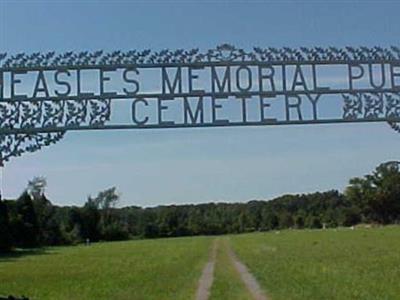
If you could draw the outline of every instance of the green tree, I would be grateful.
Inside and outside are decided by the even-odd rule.
[[[56,245],[61,243],[62,237],[61,233],[60,228],[59,220],[56,219],[55,213],[55,209],[51,202],[48,200],[44,194],[37,194],[35,198],[33,198],[33,204],[37,218],[38,222],[39,230],[39,243],[42,245]]]
[[[305,226],[308,228],[310,228],[317,229],[322,228],[322,223],[319,217],[311,215],[309,215],[306,220]]]
[[[99,210],[95,200],[88,196],[88,199],[81,211],[81,215],[79,219],[81,232],[81,237],[86,240],[87,238],[91,241],[97,241],[101,238],[100,227],[100,218],[101,218]]]
[[[33,202],[29,194],[25,191],[18,199],[15,204],[15,214],[11,220],[14,236],[14,240],[17,246],[25,248],[31,248],[39,246],[39,227],[37,218],[34,207]]]
[[[282,229],[290,228],[293,227],[294,223],[293,216],[289,213],[285,211],[278,214],[279,221],[279,227]]]
[[[11,250],[12,246],[12,240],[11,235],[10,233],[11,229],[9,221],[9,216],[8,209],[6,205],[0,196],[0,252],[6,252]]]
[[[28,194],[32,197],[33,200],[35,200],[39,199],[44,195],[45,189],[47,186],[47,181],[45,177],[40,176],[38,177],[34,177],[32,180],[28,181],[27,190]]]
[[[345,194],[350,203],[355,206],[360,208],[362,214],[365,220],[369,221],[373,221],[385,224],[392,223],[400,220],[400,162],[389,162],[379,165],[372,174],[364,176],[363,178],[354,178],[350,180],[350,184],[346,189]]]
[[[120,194],[117,192],[116,187],[113,187],[100,192],[99,192],[97,196],[92,200],[96,207],[100,213],[100,217],[99,226],[101,237],[106,240],[116,240],[127,239],[129,235],[128,230],[128,225],[126,221],[124,225],[124,223],[121,219],[116,207],[120,199]]]
[[[295,215],[294,220],[295,227],[298,229],[303,229],[305,225],[305,213],[302,211],[301,211]]]
[[[47,186],[47,181],[45,177],[35,177],[29,181],[26,190],[32,199],[34,208],[38,223],[39,229],[39,236],[38,241],[40,245],[56,245],[62,243],[62,236],[60,228],[60,224],[55,215],[55,209],[51,202],[46,198],[45,194],[45,190]]]
[[[272,211],[269,209],[265,208],[262,212],[262,220],[263,224],[262,228],[265,230],[273,230],[278,228],[279,226],[279,219],[276,213]]]

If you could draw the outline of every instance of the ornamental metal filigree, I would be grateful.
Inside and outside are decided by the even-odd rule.
[[[397,132],[400,133],[400,123],[392,122],[389,121],[388,123],[391,128]]]
[[[11,158],[20,156],[26,152],[34,152],[40,150],[43,146],[48,146],[57,142],[64,136],[65,132],[61,131],[61,132],[42,133],[28,134],[16,134],[0,135],[0,167]]]
[[[387,94],[386,97],[387,104],[386,107],[386,112],[387,110],[386,116],[392,118],[400,116],[400,93],[398,94]]]
[[[66,129],[89,125],[94,125],[101,126],[110,120],[111,112],[111,99],[91,99],[89,100],[83,100],[39,101],[35,102],[29,101],[23,101],[19,102],[7,101],[0,102],[0,128],[7,129],[21,129],[21,131],[32,129],[49,128],[53,129],[57,131],[61,128]]]
[[[110,52],[92,51],[58,53],[54,52],[10,55],[0,52],[0,164],[26,152],[33,152],[60,140],[68,130],[100,129],[151,128],[231,126],[278,124],[301,124],[385,121],[400,134],[400,47],[307,47],[293,48],[255,47],[248,51],[229,44],[222,44],[213,49],[201,51],[197,48],[187,50],[181,49],[173,50],[165,49],[160,51],[144,50],[116,51]],[[192,111],[187,102],[184,111],[184,124],[177,124],[171,121],[162,121],[162,111],[168,107],[160,103],[164,100],[186,99],[200,97],[197,110],[207,98],[221,98],[235,97],[242,100],[242,121],[217,120],[215,111],[223,106],[218,104],[211,106],[213,114],[208,123],[204,122],[203,110]],[[346,65],[349,87],[337,88],[318,86],[316,70],[318,65]],[[319,97],[324,94],[336,94],[343,99],[343,111],[334,118],[318,119]],[[146,69],[157,68],[161,75],[160,91],[146,93],[139,88],[139,80],[135,77],[141,68]],[[112,104],[115,99],[130,101],[131,109],[124,109],[131,112],[129,124],[111,124]],[[369,78],[370,85],[366,88],[354,88],[361,86],[352,83],[371,71],[371,64],[380,64],[382,68],[382,85]],[[269,98],[284,98],[286,120],[264,117],[270,106]],[[105,92],[104,83],[111,80],[111,75],[103,75],[116,70],[123,71],[122,81],[125,85],[124,92]],[[22,86],[22,74],[39,74],[32,94],[15,93],[15,86]],[[247,121],[246,100],[252,97],[260,97],[260,121]],[[81,93],[81,72],[94,71],[101,75],[91,83],[102,88]],[[152,99],[158,101],[158,116],[149,115],[139,120],[135,112],[138,107],[150,109]],[[199,79],[200,70],[212,77],[208,89],[193,88],[192,81]],[[313,119],[304,120],[301,110],[304,103],[311,103]],[[49,82],[60,84],[65,90],[47,90],[47,78],[53,76]],[[294,73],[292,84],[285,84],[290,72],[285,72],[288,65]],[[182,78],[189,78],[188,89],[182,90]],[[252,80],[252,68],[258,68],[259,78]],[[313,67],[312,75],[303,71],[301,66]],[[275,68],[280,68],[280,77],[274,83]],[[263,91],[263,80],[273,91]],[[282,83],[282,90],[275,90],[278,81]],[[159,119],[153,124],[147,124],[148,119]],[[191,68],[187,74],[179,73],[185,68]],[[224,77],[217,77],[224,71],[223,67],[227,67]],[[241,78],[249,76],[248,82],[241,82]],[[314,86],[311,91],[307,81],[313,82]],[[292,114],[299,116],[295,122],[291,118]],[[236,85],[236,90],[231,90],[231,86]],[[136,80],[136,90],[132,84]],[[390,72],[392,78],[386,78]],[[5,79],[9,82],[6,88]],[[129,89],[125,88],[130,83]]]
[[[383,116],[389,119],[394,118],[400,118],[400,93],[351,93],[349,94],[343,94],[342,97],[344,101],[343,112],[343,118],[347,120],[353,120],[361,118],[366,119],[375,119]]]
[[[82,126],[95,125],[99,127],[103,126],[110,118],[111,114],[111,100],[107,99],[91,99],[82,101],[69,100],[57,101],[40,101],[36,102],[28,101],[16,102],[10,101],[0,102],[0,128],[7,129],[18,129],[27,133],[15,134],[0,134],[0,162],[1,164],[7,161],[12,157],[16,157],[21,155],[26,152],[34,152],[39,150],[43,147],[56,143],[61,139],[69,128],[76,128]],[[49,129],[49,132],[29,133],[35,129]]]
[[[386,109],[387,113],[386,116],[392,118],[400,116],[400,94],[389,94],[387,97],[387,105]],[[398,123],[389,121],[388,123],[391,128],[397,132],[400,133],[400,122]]]
[[[363,108],[363,104],[362,95],[360,94],[343,94],[342,96],[344,101],[343,114],[343,118],[348,120],[352,120],[356,119],[360,116],[362,115]]]
[[[102,51],[98,51],[90,52],[86,51],[75,53],[71,51],[59,54],[53,52],[28,54],[24,53],[8,56],[6,53],[0,54],[0,67],[5,68],[51,67],[64,66],[92,66],[103,65],[101,66],[128,64],[135,65],[169,63],[181,63],[235,61],[256,61],[267,62],[304,61],[325,61],[329,62],[342,61],[365,61],[369,60],[380,61],[400,60],[400,47],[393,46],[389,48],[375,47],[347,47],[343,48],[329,47],[325,48],[321,47],[281,48],[275,48],[271,47],[265,48],[256,47],[250,52],[241,49],[229,44],[224,44],[213,49],[203,53],[197,48],[186,50],[181,49],[156,51],[146,50],[117,51],[106,53]]]
[[[372,94],[368,94],[364,95],[365,102],[365,106],[364,117],[367,118],[377,118],[383,114],[384,112],[384,103],[383,94],[381,93],[370,93]]]

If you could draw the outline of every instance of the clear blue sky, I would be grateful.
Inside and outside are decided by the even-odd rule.
[[[49,186],[46,194],[55,203],[65,205],[85,203],[87,195],[115,185],[122,194],[121,205],[136,205],[151,206],[161,204],[195,203],[213,201],[245,201],[253,199],[267,199],[281,194],[310,192],[335,188],[343,190],[349,178],[366,174],[383,161],[400,159],[400,136],[384,124],[359,124],[355,125],[335,125],[245,128],[160,130],[68,133],[62,141],[41,151],[12,160],[4,170],[3,187],[6,197],[17,197],[31,177],[38,175],[47,177]],[[296,1],[103,1],[14,1],[0,0],[0,51],[9,53],[43,51],[140,49],[187,48],[198,47],[205,50],[226,42],[248,49],[254,46],[337,46],[354,45],[379,46],[399,45],[400,33],[400,1],[310,1],[306,2]]]

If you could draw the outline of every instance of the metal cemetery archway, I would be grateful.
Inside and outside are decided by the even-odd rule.
[[[388,122],[393,129],[400,132],[400,47],[380,48],[333,48],[257,48],[247,51],[225,44],[202,53],[198,49],[154,52],[149,50],[105,53],[101,51],[94,52],[38,53],[12,55],[0,54],[0,164],[28,152],[32,152],[59,141],[67,131],[81,130],[135,129],[158,128],[274,125],[371,122]]]

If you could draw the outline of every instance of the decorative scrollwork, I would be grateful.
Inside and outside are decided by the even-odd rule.
[[[344,101],[343,112],[343,118],[349,120],[353,120],[361,118],[368,119],[386,118],[391,119],[400,118],[400,93],[352,93],[350,94],[343,94],[342,96]]]
[[[57,131],[61,128],[78,127],[82,126],[95,125],[99,126],[103,125],[110,120],[111,114],[111,99],[90,99],[88,100],[50,100],[33,102],[28,100],[27,101],[11,102],[13,101],[0,102],[0,129],[32,129],[51,128]]]
[[[206,58],[209,61],[220,61],[224,62],[229,61],[240,61],[253,60],[257,60],[256,55],[253,53],[248,53],[243,50],[244,49],[239,49],[229,44],[223,44],[221,45],[216,47],[216,49],[209,50],[205,56],[201,56],[202,59]]]
[[[34,152],[44,147],[55,143],[63,137],[65,132],[62,131],[58,132],[45,133],[31,134],[16,134],[0,135],[0,165],[7,161],[12,157],[17,157],[21,155],[26,152]]]
[[[387,96],[386,116],[390,118],[400,117],[400,94],[396,94],[392,93]],[[389,126],[394,130],[399,133],[400,133],[400,123],[398,122],[388,122]]]
[[[399,133],[400,133],[400,123],[392,122],[388,122],[389,126],[394,130]]]
[[[347,47],[343,48],[327,47],[275,48],[271,47],[265,48],[256,47],[251,50],[244,50],[229,44],[223,44],[202,53],[198,48],[186,50],[182,49],[154,51],[148,50],[115,51],[108,53],[101,51],[68,52],[62,53],[51,52],[43,53],[38,52],[30,54],[21,53],[9,56],[5,53],[0,53],[0,72],[21,69],[40,70],[46,68],[53,70],[59,67],[66,68],[80,69],[84,67],[109,66],[117,67],[126,65],[139,66],[143,65],[158,66],[165,64],[233,63],[252,62],[283,63],[313,62],[338,63],[357,62],[361,63],[372,62],[395,62],[396,67],[400,59],[400,47],[396,46],[387,48],[375,47]],[[111,117],[111,99],[104,99],[100,97],[93,99],[76,100],[72,97],[67,99],[59,98],[54,100],[46,99],[35,99],[40,101],[23,100],[14,101],[7,99],[0,100],[0,129],[4,130],[0,135],[0,162],[8,160],[11,156],[18,156],[25,152],[34,152],[42,147],[56,142],[63,137],[65,131],[82,127],[103,127]],[[343,112],[343,118],[347,120],[387,118],[391,127],[400,133],[400,123],[394,123],[389,120],[399,121],[400,113],[400,93],[396,92],[386,93],[346,93],[342,95],[344,101]]]
[[[362,115],[363,107],[362,95],[358,93],[356,94],[343,94],[342,96],[344,100],[343,114],[343,118],[349,120],[353,120],[358,118]]]
[[[365,94],[364,97],[365,100],[364,115],[365,118],[373,118],[371,119],[377,118],[384,113],[384,103],[383,94],[381,93],[372,93],[370,94]]]
[[[363,61],[367,60],[382,61],[400,60],[400,47],[394,46],[389,48],[375,47],[370,48],[366,47],[350,47],[340,48],[332,47],[324,48],[320,47],[282,48],[275,48],[271,47],[265,48],[256,47],[251,51],[246,51],[229,44],[223,44],[203,53],[197,48],[186,50],[182,49],[174,50],[165,49],[157,52],[149,50],[116,51],[108,53],[101,51],[90,52],[86,51],[77,53],[69,52],[58,54],[54,52],[26,54],[21,53],[8,57],[6,53],[0,54],[0,68],[48,67],[67,66],[93,66],[100,65],[133,64],[182,63],[223,61],[255,61],[274,62],[297,61]]]
[[[105,124],[105,122],[109,120],[111,115],[111,99],[100,99],[98,100],[90,100],[89,103],[91,110],[89,124],[92,125],[99,125],[101,126]]]
[[[64,116],[65,101],[45,101],[43,105],[44,105],[44,114],[45,116],[42,125],[44,128],[51,127],[55,127],[59,124],[63,122]]]
[[[386,99],[387,103],[386,108],[386,117],[391,118],[393,118],[400,117],[400,94],[398,93],[399,94],[389,93],[391,94],[387,94]],[[392,122],[388,122],[389,126],[394,130],[399,133],[400,133],[400,123]]]
[[[66,117],[65,124],[68,128],[68,126],[72,127],[77,126],[85,121],[87,116],[87,100],[80,101],[74,100],[69,100],[67,101],[66,102]]]
[[[8,160],[12,157],[19,156],[26,152],[34,152],[45,146],[56,143],[64,136],[66,128],[94,125],[101,126],[111,119],[111,100],[99,99],[89,99],[91,100],[36,101],[38,102],[24,101],[14,102],[10,101],[4,102],[0,102],[0,129],[21,129],[21,133],[0,134],[0,164]],[[34,132],[35,129],[49,129],[49,132]]]
[[[18,124],[20,116],[20,107],[21,103],[19,102],[6,101],[6,102],[2,101],[1,103],[0,101],[0,128],[12,128],[14,127]]]
[[[400,117],[400,92],[399,94],[391,93],[387,93],[386,96],[386,117],[391,118]]]
[[[34,128],[39,125],[41,125],[42,115],[42,108],[43,102],[39,101],[37,102],[22,102],[21,104],[20,117],[20,128]]]

